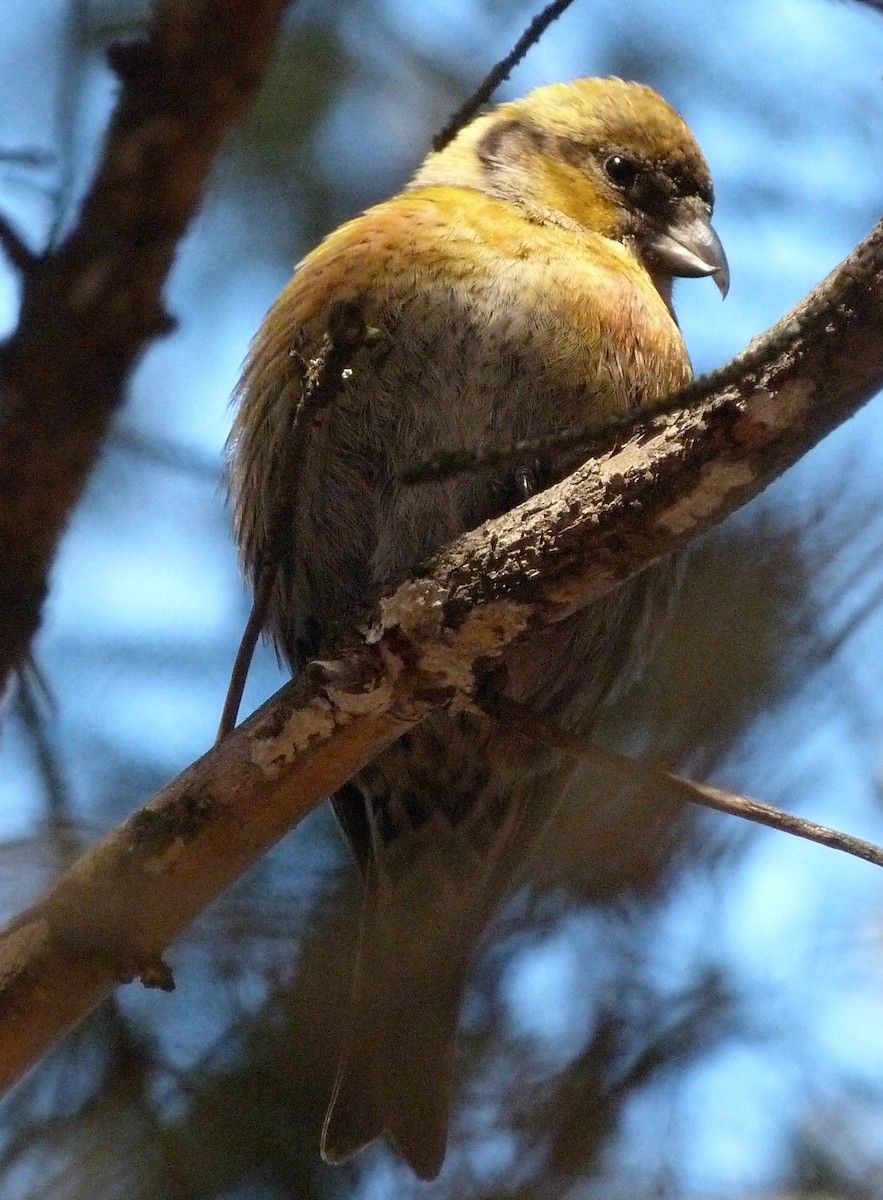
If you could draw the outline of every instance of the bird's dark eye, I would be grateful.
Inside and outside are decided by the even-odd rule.
[[[604,163],[604,169],[611,182],[616,186],[624,189],[630,187],[636,180],[638,173],[638,166],[634,161],[624,156],[616,154],[607,158]]]

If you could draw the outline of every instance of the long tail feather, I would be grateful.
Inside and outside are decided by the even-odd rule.
[[[413,906],[401,904],[401,894],[387,896],[374,880],[368,886],[349,1026],[322,1137],[322,1157],[334,1164],[345,1160],[384,1133],[420,1178],[430,1180],[438,1174],[444,1158],[452,1094],[457,1025],[461,996],[480,927],[468,912],[468,897],[460,896],[440,903],[438,894]]]

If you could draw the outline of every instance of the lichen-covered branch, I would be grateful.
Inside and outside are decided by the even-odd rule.
[[[24,659],[37,625],[57,544],[123,396],[124,383],[149,341],[172,325],[162,305],[162,289],[178,243],[196,209],[221,141],[255,94],[271,52],[284,0],[161,0],[147,38],[113,48],[109,57],[124,86],[106,137],[103,156],[74,229],[60,246],[33,260],[20,254],[16,260],[24,275],[20,326],[0,351],[0,688]]]
[[[517,639],[566,615],[711,526],[754,495],[883,386],[883,222],[848,260],[785,319],[724,368],[697,384],[686,407],[652,417],[616,446],[543,495],[458,540],[419,578],[406,583],[380,605],[371,634],[356,633],[333,662],[314,664],[300,681],[286,688],[81,860],[40,900],[0,933],[0,1086],[7,1086],[119,981],[137,976],[153,986],[169,986],[160,955],[170,940],[303,815],[427,713],[443,705],[470,705],[480,690],[482,677]]]

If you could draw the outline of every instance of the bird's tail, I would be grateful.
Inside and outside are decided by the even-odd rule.
[[[346,1160],[384,1133],[419,1178],[429,1180],[438,1174],[445,1154],[453,1081],[456,1033],[461,999],[473,949],[479,933],[471,920],[452,920],[451,905],[438,904],[438,895],[415,906],[401,904],[401,895],[385,897],[383,885],[369,880],[347,1033],[322,1136],[322,1157],[333,1164]]]

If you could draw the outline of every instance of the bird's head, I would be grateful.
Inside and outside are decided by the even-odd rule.
[[[429,156],[412,181],[412,188],[440,184],[470,187],[518,203],[535,217],[584,227],[629,246],[661,287],[668,291],[672,277],[712,276],[724,296],[730,283],[725,252],[712,226],[713,187],[708,166],[685,121],[655,92],[646,86],[613,78],[589,78],[537,88],[521,100],[505,103],[467,125],[446,148]]]

